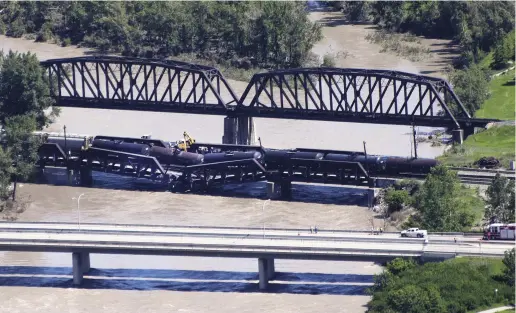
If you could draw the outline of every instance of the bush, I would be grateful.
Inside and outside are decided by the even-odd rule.
[[[404,179],[400,181],[398,181],[394,184],[394,188],[397,190],[406,190],[411,196],[418,192],[422,184],[418,181],[413,179]]]
[[[385,201],[387,204],[389,213],[396,212],[394,211],[399,211],[404,208],[402,207],[405,205],[409,205],[411,202],[411,198],[409,194],[406,190],[396,190],[389,188],[386,193],[385,197]]]
[[[49,41],[52,37],[52,31],[51,26],[49,23],[45,23],[42,27],[38,32],[36,37],[36,41],[39,42],[45,42]]]
[[[67,46],[71,45],[71,39],[69,38],[65,38],[64,40],[63,38],[62,45],[63,47],[67,47]]]
[[[515,284],[515,248],[505,252],[505,257],[504,255],[503,263],[505,267],[503,271],[503,275],[504,279],[509,286],[514,286]]]
[[[335,56],[332,54],[325,54],[323,58],[322,68],[323,67],[335,67],[336,65]]]

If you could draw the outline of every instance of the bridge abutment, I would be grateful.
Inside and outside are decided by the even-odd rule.
[[[259,289],[263,291],[267,289],[270,280],[274,279],[275,275],[275,270],[274,259],[272,258],[259,258],[258,260],[259,272]]]
[[[279,199],[277,198],[286,199],[291,199],[292,197],[292,182],[289,180],[283,180],[279,181],[268,181],[267,184],[267,198],[270,199]]]
[[[256,144],[254,139],[255,137],[255,132],[254,121],[252,117],[224,117],[224,132],[222,140],[223,145],[224,144],[252,145]]]
[[[452,140],[454,143],[462,145],[464,138],[464,130],[462,129],[456,129],[452,130]]]

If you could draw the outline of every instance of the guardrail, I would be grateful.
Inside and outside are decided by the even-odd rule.
[[[262,231],[263,227],[249,227],[227,226],[211,226],[173,225],[157,224],[153,225],[137,224],[112,224],[90,223],[81,223],[81,226],[97,226],[128,227],[169,228],[202,229],[227,230],[241,230]],[[19,224],[21,225],[26,224],[59,225],[65,225],[75,227],[78,223],[50,222],[12,222],[0,221],[0,229],[2,228],[2,224]],[[329,229],[327,230],[318,228],[318,234],[329,233],[348,233],[367,234],[371,234],[372,230],[333,230]],[[434,235],[465,236],[476,236],[474,235],[482,236],[482,233],[447,232],[428,232],[429,235]],[[271,227],[265,229],[269,231],[281,231],[302,232],[309,231],[310,227],[302,228],[277,228]],[[384,231],[383,234],[398,234],[401,232]]]
[[[153,236],[158,237],[162,236],[173,237],[203,237],[221,239],[252,239],[281,240],[304,241],[351,242],[397,243],[412,244],[422,244],[425,238],[403,238],[399,237],[393,238],[385,238],[380,235],[368,238],[354,237],[332,237],[316,235],[316,236],[297,235],[293,234],[289,235],[261,234],[249,234],[241,233],[237,234],[219,233],[194,233],[172,232],[158,232],[130,230],[106,230],[78,229],[54,229],[28,228],[20,229],[16,228],[0,229],[0,233],[26,233],[43,232],[46,234],[72,234],[101,235],[125,235],[129,236],[133,235],[144,236]],[[432,243],[449,243],[453,240],[432,240]]]

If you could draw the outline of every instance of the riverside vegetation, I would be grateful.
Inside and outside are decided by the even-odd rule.
[[[385,201],[387,205],[386,215],[392,220],[397,218],[398,213],[412,207],[414,211],[402,227],[419,227],[430,231],[445,232],[453,232],[470,231],[487,223],[499,222],[506,223],[514,222],[515,208],[515,199],[514,182],[498,174],[494,178],[487,190],[485,201],[480,195],[478,191],[461,185],[456,173],[441,165],[433,169],[422,184],[413,180],[402,181],[387,189],[385,195]]]
[[[39,139],[31,135],[32,131],[40,130],[52,123],[59,114],[59,108],[53,107],[54,101],[48,97],[49,87],[48,79],[44,79],[44,71],[35,55],[30,53],[22,54],[11,52],[5,54],[0,51],[0,116],[1,134],[0,157],[0,210],[4,218],[13,219],[17,213],[23,211],[27,204],[27,199],[22,199],[15,201],[11,184],[12,180],[27,181],[33,173],[33,166],[37,159],[37,151],[40,145]],[[52,108],[49,114],[45,114],[45,110]]]
[[[261,68],[296,67],[309,63],[313,58],[310,51],[314,43],[321,39],[321,27],[308,20],[308,13],[303,2],[252,2],[246,1],[224,2],[197,1],[177,2],[149,2],[145,1],[121,2],[86,1],[82,2],[38,2],[21,1],[0,3],[0,34],[4,33],[8,36],[19,37],[27,35],[39,41],[56,41],[64,45],[77,44],[95,48],[102,53],[119,53],[125,56],[156,58],[172,58],[233,69],[225,74],[233,78],[240,78],[247,81],[251,73]]]
[[[421,266],[412,260],[396,259],[388,263],[383,273],[375,276],[375,281],[373,286],[370,290],[372,298],[368,305],[368,313],[392,313],[396,312],[413,313],[425,312],[436,313],[465,313],[471,310],[477,312],[482,309],[501,305],[514,304],[515,248],[506,252],[503,260],[474,258],[464,258],[454,259],[439,263],[428,263]]]

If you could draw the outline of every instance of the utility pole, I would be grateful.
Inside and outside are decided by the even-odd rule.
[[[66,162],[68,161],[68,155],[67,142],[66,129],[66,125],[63,126],[64,132],[64,148],[65,152]]]
[[[412,124],[413,128],[413,133],[414,149],[414,155],[416,159],[418,158],[417,151],[417,147],[416,134],[415,125],[414,123]]]
[[[17,176],[18,167],[19,155],[17,155],[15,159],[14,165],[15,169],[14,176],[14,184],[13,189],[12,200],[14,203],[15,199],[17,183],[17,179],[18,175]]]
[[[363,141],[364,152],[365,156],[365,162],[367,174],[369,175],[369,167],[368,165],[369,163],[367,159],[366,143],[367,142]]]

